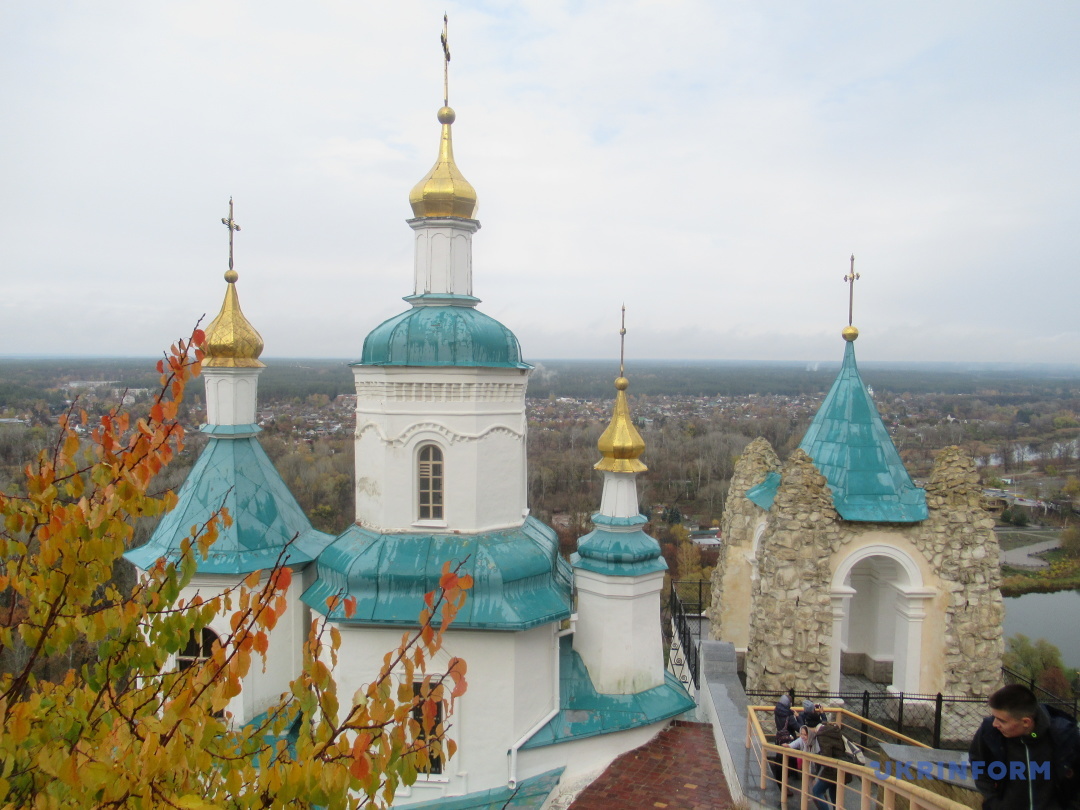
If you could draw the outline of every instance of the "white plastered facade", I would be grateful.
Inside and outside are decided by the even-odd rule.
[[[475,533],[520,526],[527,514],[525,393],[528,369],[506,368],[355,366],[357,423],[355,447],[357,521],[366,528],[382,532],[452,532]],[[437,446],[443,454],[444,518],[436,520],[419,517],[418,468],[420,449],[428,443]]]

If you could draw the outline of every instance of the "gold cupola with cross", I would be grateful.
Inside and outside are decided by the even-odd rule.
[[[454,161],[451,127],[456,118],[456,113],[448,104],[448,69],[450,58],[445,18],[441,39],[444,56],[444,103],[436,115],[441,127],[440,144],[436,163],[427,175],[410,192],[409,199],[415,218],[457,217],[467,219],[475,219],[478,203],[475,189],[465,178]]]
[[[625,473],[635,473],[647,471],[646,465],[639,460],[645,449],[645,443],[632,420],[626,395],[630,382],[625,376],[623,346],[620,345],[620,373],[614,384],[617,392],[611,421],[597,442],[602,458],[593,468],[602,471]],[[620,330],[620,340],[625,341],[625,306],[623,312],[623,324]]]
[[[228,217],[221,220],[229,229],[229,268],[224,277],[227,284],[225,297],[219,313],[206,329],[205,356],[203,366],[209,368],[261,368],[265,365],[258,359],[264,348],[264,342],[260,334],[243,314],[235,287],[238,275],[233,266],[233,232],[241,230],[233,217],[233,202],[230,197]]]

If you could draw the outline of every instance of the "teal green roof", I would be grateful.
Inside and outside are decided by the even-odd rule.
[[[419,305],[384,322],[371,331],[365,340],[359,365],[412,366],[428,367],[437,366],[532,368],[522,361],[519,342],[514,334],[498,321],[467,305]],[[425,296],[414,296],[407,300],[421,301]]]
[[[571,611],[572,572],[568,563],[558,554],[558,540],[553,530],[530,516],[521,527],[478,534],[381,534],[355,525],[346,530],[318,557],[316,580],[302,597],[307,605],[339,622],[350,624],[415,626],[424,604],[423,596],[437,587],[444,563],[466,562],[461,572],[472,575],[474,584],[452,627],[458,629],[520,630],[569,618]],[[340,605],[327,615],[327,599],[340,595],[357,599],[355,615],[347,619]]]
[[[561,711],[521,747],[531,749],[643,726],[674,717],[694,709],[696,704],[677,679],[669,672],[665,672],[665,682],[659,686],[635,694],[621,695],[598,693],[593,685],[582,659],[572,648],[572,639],[568,636],[560,639],[560,689]]]
[[[177,506],[163,517],[147,543],[124,554],[129,561],[144,569],[150,568],[160,557],[178,558],[181,542],[191,535],[191,527],[203,525],[214,510],[223,505],[228,508],[232,521],[231,527],[221,526],[218,539],[210,548],[207,560],[196,555],[199,573],[244,574],[273,567],[286,544],[295,537],[286,557],[289,565],[301,565],[313,560],[334,538],[314,529],[256,438],[249,436],[241,438],[210,438],[179,492]]]
[[[408,805],[409,809],[424,810],[540,810],[549,795],[557,785],[565,768],[558,768],[530,778],[519,780],[513,789],[505,786],[493,789],[412,804]]]
[[[857,370],[853,342],[847,342],[841,371],[808,429],[800,445],[827,480],[833,495],[834,506],[842,519],[850,521],[911,523],[928,519],[925,490],[915,487]],[[762,508],[770,509],[781,480],[780,474],[770,473],[763,482],[747,491],[747,497]]]
[[[667,570],[658,542],[639,528],[648,521],[643,515],[627,518],[614,518],[597,513],[592,516],[593,531],[579,539],[577,551],[571,557],[572,567],[615,576],[633,576]],[[636,527],[630,530],[613,530],[623,527]]]

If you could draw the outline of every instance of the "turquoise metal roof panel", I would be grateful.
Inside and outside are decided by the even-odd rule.
[[[257,434],[263,430],[257,423],[247,423],[249,424],[231,425],[218,425],[204,424],[198,429],[202,432],[215,436],[244,436]]]
[[[847,342],[841,371],[800,444],[827,480],[833,494],[834,506],[844,520],[875,522],[919,522],[928,517],[924,490],[915,487],[858,372],[853,343]],[[769,478],[746,493],[757,505],[771,504],[770,489],[775,496],[775,488]]]
[[[532,368],[522,361],[519,342],[514,334],[498,321],[471,307],[472,306],[418,306],[388,320],[373,329],[366,337],[359,365],[403,366],[426,367],[438,366]]]
[[[668,569],[667,563],[662,556],[658,542],[639,528],[632,531],[611,531],[606,528],[608,518],[599,514],[592,516],[596,529],[578,540],[578,551],[571,556],[572,567],[615,576],[634,576]]]
[[[521,527],[471,535],[449,534],[381,534],[355,525],[346,530],[318,557],[316,582],[302,596],[304,602],[322,614],[327,614],[327,600],[335,596],[354,597],[358,603],[353,617],[345,618],[342,605],[328,614],[336,622],[361,625],[415,625],[423,606],[423,596],[436,588],[444,563],[466,561],[462,573],[471,574],[475,583],[454,623],[455,628],[519,630],[568,618],[571,611],[572,572],[568,563],[559,555],[557,537],[551,529],[530,516]]]
[[[197,559],[199,573],[244,574],[274,566],[283,548],[295,538],[286,555],[289,565],[301,565],[312,561],[334,538],[314,529],[256,438],[251,436],[241,438],[210,438],[178,493],[178,505],[162,518],[151,537],[144,545],[125,553],[126,559],[145,570],[162,557],[178,559],[182,541],[191,535],[192,526],[202,526],[213,511],[224,505],[230,512],[232,525],[220,527],[218,540],[211,546],[207,559]]]
[[[519,780],[513,789],[505,786],[467,794],[463,796],[450,797],[408,805],[409,809],[424,810],[538,810],[543,806],[546,799],[558,784],[565,768],[561,767],[536,776]]]
[[[767,511],[771,508],[781,481],[781,477],[779,473],[775,472],[769,472],[764,480],[746,491],[746,497],[761,508]]]
[[[644,726],[674,717],[695,708],[696,704],[676,678],[667,672],[663,685],[635,694],[623,695],[604,694],[597,692],[579,655],[573,650],[571,637],[565,637],[560,640],[560,691],[561,711],[522,746],[526,750]]]

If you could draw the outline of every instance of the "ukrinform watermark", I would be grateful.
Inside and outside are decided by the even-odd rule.
[[[961,762],[901,761],[881,763],[877,761],[870,761],[866,764],[875,770],[875,776],[880,779],[891,777],[907,781],[927,779],[977,780],[984,776],[995,781],[1006,780],[1023,780],[1050,779],[1050,761],[1031,762],[1029,767],[1025,762],[1017,761],[1004,762],[998,761],[985,762],[981,761]]]

